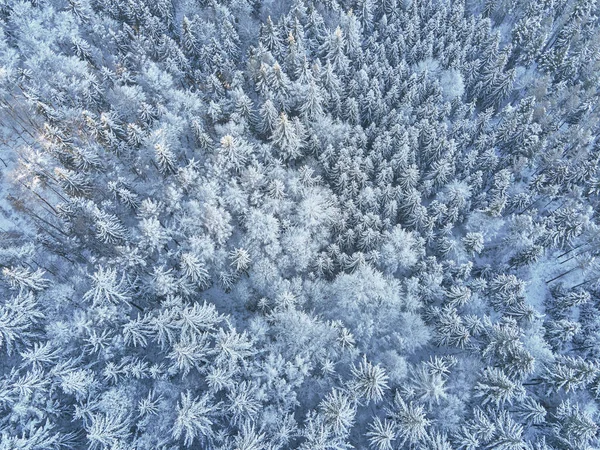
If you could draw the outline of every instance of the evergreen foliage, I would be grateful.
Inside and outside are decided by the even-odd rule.
[[[600,446],[600,273],[599,258],[600,154],[600,4],[594,0],[341,0],[227,1],[0,0],[0,449],[224,449],[591,450]]]

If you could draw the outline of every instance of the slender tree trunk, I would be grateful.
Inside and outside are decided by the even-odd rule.
[[[571,269],[551,279],[546,281],[546,284],[548,284],[576,270],[579,267],[575,267]]]

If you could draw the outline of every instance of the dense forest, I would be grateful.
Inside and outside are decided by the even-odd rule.
[[[600,448],[600,3],[589,0],[0,0],[0,450],[173,450],[182,449],[237,450],[591,450]]]

